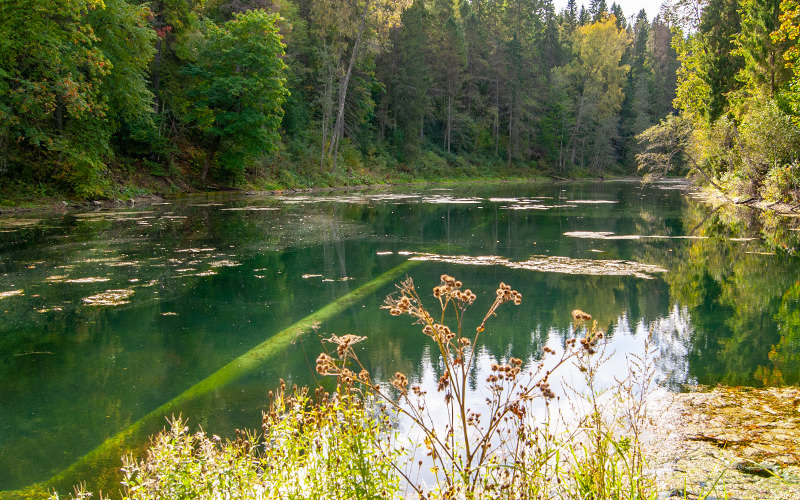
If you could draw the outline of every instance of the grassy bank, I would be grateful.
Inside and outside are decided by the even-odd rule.
[[[234,182],[209,178],[204,182],[201,177],[202,166],[193,160],[190,154],[180,155],[169,168],[142,160],[121,160],[109,163],[98,180],[94,196],[80,196],[54,179],[25,177],[0,177],[0,208],[6,212],[45,207],[61,208],[65,205],[90,205],[94,203],[122,203],[155,197],[207,192],[233,192],[331,189],[406,184],[548,179],[554,176],[576,178],[586,178],[597,175],[587,171],[575,170],[566,175],[534,162],[509,163],[493,157],[468,156],[429,151],[423,153],[413,162],[401,164],[384,154],[370,156],[354,148],[346,150],[345,161],[334,170],[327,166],[322,167],[305,156],[299,157],[291,154],[277,155],[268,162],[250,167],[245,174]],[[605,175],[615,175],[610,171]]]

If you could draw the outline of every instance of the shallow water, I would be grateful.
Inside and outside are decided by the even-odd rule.
[[[657,340],[659,377],[673,391],[688,383],[747,385],[799,382],[796,344],[800,339],[800,262],[794,255],[794,242],[765,236],[764,226],[730,221],[669,185],[642,186],[626,182],[562,184],[530,183],[259,197],[206,197],[175,200],[141,209],[102,210],[0,221],[0,492],[50,480],[112,437],[276,333],[406,261],[416,263],[407,271],[425,294],[444,272],[455,276],[479,296],[468,321],[479,323],[501,280],[523,293],[522,306],[506,306],[488,323],[479,357],[484,364],[514,356],[536,364],[545,346],[559,346],[572,332],[571,310],[579,308],[592,314],[611,339],[612,358],[603,374],[608,380],[623,370],[626,353],[639,353],[649,333]],[[307,331],[242,376],[175,407],[209,432],[229,436],[234,427],[258,427],[268,391],[282,378],[300,384],[315,384],[314,361],[321,348],[320,338],[349,332],[368,336],[359,354],[376,377],[386,380],[399,369],[415,382],[436,386],[438,364],[423,336],[407,317],[394,318],[378,308],[393,287],[390,283],[323,321],[317,333]],[[92,460],[58,479],[59,488],[85,479],[90,488],[114,491],[119,452],[109,458]],[[797,219],[773,223],[790,238]],[[160,417],[142,432],[153,433],[166,422]]]

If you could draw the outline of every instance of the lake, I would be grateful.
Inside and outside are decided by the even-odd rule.
[[[289,383],[315,384],[314,361],[330,334],[366,334],[359,354],[376,377],[386,381],[399,369],[414,381],[435,385],[437,364],[427,340],[407,317],[393,318],[379,306],[404,276],[411,276],[426,299],[442,273],[454,275],[479,296],[467,321],[479,324],[501,281],[522,292],[522,306],[505,305],[489,323],[480,348],[481,363],[517,357],[534,364],[545,346],[560,344],[572,332],[572,309],[587,310],[608,334],[612,355],[606,377],[613,377],[627,353],[639,353],[648,334],[654,338],[660,380],[672,391],[690,384],[766,385],[799,383],[800,263],[796,255],[798,218],[736,217],[689,197],[682,183],[668,182],[643,187],[635,181],[470,184],[268,196],[208,196],[174,199],[148,206],[0,218],[0,498],[14,498],[15,491],[34,485],[68,491],[70,485],[84,479],[90,488],[116,491],[119,457],[128,449],[141,451],[148,435],[165,426],[168,415],[181,413],[210,433],[231,437],[235,428],[258,428],[268,392],[283,378]]]

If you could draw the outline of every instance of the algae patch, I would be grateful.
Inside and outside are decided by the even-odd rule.
[[[19,296],[24,295],[24,290],[19,289],[21,290],[14,290],[2,292],[0,292],[0,299],[3,299],[15,296]]]
[[[105,282],[110,281],[110,278],[102,277],[86,277],[84,278],[69,279],[63,280],[67,283],[80,284],[86,283],[90,283]],[[59,281],[57,280],[48,280],[51,281]]]
[[[89,305],[96,306],[115,306],[129,303],[128,299],[134,294],[134,291],[129,289],[114,289],[84,298],[83,302]]]
[[[624,260],[576,259],[570,257],[548,256],[533,256],[526,261],[516,262],[497,256],[450,256],[427,253],[414,253],[409,260],[438,262],[462,265],[485,266],[494,265],[523,270],[578,275],[609,276],[632,276],[644,279],[653,279],[652,274],[667,273],[666,269],[659,266]]]

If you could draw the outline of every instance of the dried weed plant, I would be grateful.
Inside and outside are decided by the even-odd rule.
[[[454,278],[444,274],[432,293],[439,305],[434,315],[424,304],[410,277],[403,281],[382,307],[394,316],[409,315],[438,349],[440,375],[435,394],[429,394],[399,371],[388,381],[376,381],[358,358],[354,346],[366,339],[356,335],[332,335],[325,341],[336,348],[316,358],[316,372],[336,377],[336,388],[330,393],[319,387],[312,398],[307,387],[287,389],[284,383],[270,395],[269,411],[263,415],[261,432],[239,432],[232,442],[200,432],[191,435],[184,419],[172,419],[171,428],[154,437],[145,459],[124,458],[123,500],[148,500],[160,498],[235,499],[377,499],[405,497],[455,499],[509,499],[640,500],[657,498],[641,443],[649,423],[647,394],[655,373],[649,342],[642,356],[630,356],[628,376],[607,389],[599,386],[597,374],[605,359],[605,336],[587,312],[573,310],[573,334],[560,353],[546,346],[542,361],[526,363],[515,357],[492,363],[478,391],[486,399],[478,406],[470,399],[478,373],[477,352],[488,325],[503,303],[521,304],[521,294],[502,282],[497,288],[495,298],[480,322],[473,330],[465,327],[465,314],[478,297]],[[562,415],[563,405],[555,406],[554,374],[572,362],[582,373],[585,387],[567,386],[566,400],[573,406],[570,418]],[[405,450],[392,427],[397,418],[405,418],[424,437]],[[430,468],[433,480],[420,480],[422,467]],[[84,488],[78,488],[72,498],[88,498]],[[416,451],[428,455],[420,461]]]
[[[504,303],[521,304],[522,295],[503,282],[498,286],[494,300],[479,325],[472,330],[464,326],[466,311],[476,300],[475,294],[452,276],[442,274],[440,284],[432,289],[439,306],[435,314],[424,305],[412,279],[408,278],[397,286],[397,292],[387,298],[383,307],[393,316],[409,315],[438,349],[441,375],[437,385],[437,395],[446,410],[444,415],[432,413],[431,396],[418,385],[411,384],[405,373],[397,372],[389,383],[376,383],[351,346],[364,338],[355,336],[332,337],[328,340],[336,345],[336,352],[319,354],[316,366],[318,374],[338,376],[340,384],[356,386],[383,401],[425,436],[422,443],[434,479],[431,485],[412,480],[413,473],[406,469],[401,474],[420,498],[520,498],[642,499],[654,497],[639,442],[645,422],[646,401],[629,399],[635,396],[646,397],[634,389],[634,380],[645,371],[652,378],[652,369],[645,356],[637,358],[638,364],[625,381],[618,381],[618,398],[632,402],[623,416],[628,432],[623,438],[616,435],[620,428],[606,425],[601,391],[596,388],[595,377],[603,358],[604,334],[594,322],[586,327],[592,316],[580,310],[573,311],[574,331],[584,335],[568,339],[561,354],[544,346],[544,360],[530,367],[524,367],[521,359],[512,357],[501,363],[492,363],[491,372],[483,382],[484,403],[477,410],[469,397],[469,384],[477,374],[476,359],[477,347],[489,321]],[[556,434],[550,419],[550,404],[557,397],[550,385],[553,374],[573,360],[584,373],[589,394],[573,394],[590,402],[588,410],[572,428]],[[544,408],[544,418],[535,418],[537,408]],[[422,468],[424,460],[412,464]],[[452,328],[445,323],[452,318]]]

